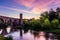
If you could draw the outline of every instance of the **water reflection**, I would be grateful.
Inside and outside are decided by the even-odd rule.
[[[11,29],[10,27],[6,28],[6,30],[5,29],[0,29],[0,34],[2,34],[2,33],[7,33],[7,34],[10,33],[10,29]],[[6,32],[5,32],[6,31]]]
[[[27,33],[28,31],[29,30],[24,30],[24,33]]]
[[[34,38],[34,40],[46,40],[45,33],[42,31],[38,32],[33,32]]]
[[[34,40],[37,40],[37,37],[39,37],[39,33],[37,32],[33,32]]]
[[[46,32],[41,31],[39,34],[40,38],[38,39],[42,40],[46,40],[45,33]]]
[[[56,40],[55,39],[56,36],[52,33],[51,33],[45,34],[47,33],[42,31],[36,32],[38,31],[33,31],[29,30],[25,33],[26,32],[22,30],[20,31],[19,29],[18,31],[5,35],[5,37],[10,36],[14,37],[13,38],[13,40]],[[10,30],[10,27],[7,28],[8,34]],[[0,34],[2,31],[1,29]],[[49,36],[46,36],[47,34]],[[21,38],[22,38],[23,39],[21,39]]]
[[[23,32],[22,34],[22,29],[20,29],[20,37],[22,40]]]
[[[2,32],[2,28],[0,31],[0,35]]]
[[[48,40],[52,40],[56,39],[56,37],[53,33],[49,33],[49,37]]]
[[[10,25],[7,29],[7,33],[10,33],[10,28],[11,30]]]
[[[54,40],[54,37],[52,33],[47,34],[50,36],[48,38],[46,39],[46,38],[45,34],[46,36],[45,32],[41,31],[42,32],[33,32],[33,34],[30,33],[30,31],[26,32],[28,33],[23,33],[23,37],[22,40],[50,40]],[[11,34],[15,34],[16,36],[12,35],[14,38],[14,40],[17,40],[17,37],[19,40],[20,35],[19,37],[19,31]],[[17,33],[18,35],[16,35]]]

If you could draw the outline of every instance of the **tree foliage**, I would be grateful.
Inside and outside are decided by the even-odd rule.
[[[60,28],[60,8],[57,8],[55,12],[52,8],[50,11],[43,12],[40,16],[40,19],[38,20],[33,19],[29,20],[25,20],[24,23],[24,29],[28,29],[39,30],[43,30],[48,29],[48,30]]]

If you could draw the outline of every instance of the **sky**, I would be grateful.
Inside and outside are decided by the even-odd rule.
[[[23,14],[23,18],[30,19],[30,18],[34,18],[38,19],[39,18],[41,13],[49,10],[52,8],[54,9],[58,7],[60,7],[60,0],[0,0],[0,15],[5,16],[17,18],[19,18],[19,14],[22,13]]]

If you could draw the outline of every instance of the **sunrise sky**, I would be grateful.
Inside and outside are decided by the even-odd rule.
[[[19,18],[19,13],[23,13],[23,18],[29,18],[27,19],[31,18],[35,17],[33,18],[39,18],[40,14],[43,12],[48,10],[52,8],[55,9],[56,7],[60,7],[60,0],[0,0],[0,15],[5,16],[13,17],[18,18]]]

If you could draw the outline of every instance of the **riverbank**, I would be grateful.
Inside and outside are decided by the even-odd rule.
[[[13,40],[13,37],[11,36],[5,37],[1,35],[0,36],[0,40]]]

